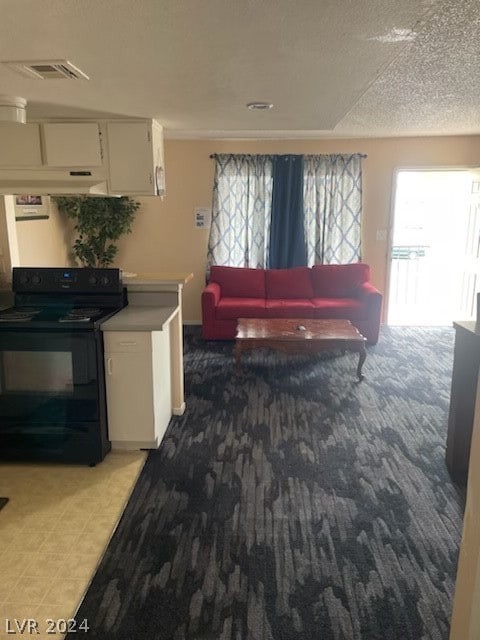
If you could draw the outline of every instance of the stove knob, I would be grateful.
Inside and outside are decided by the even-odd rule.
[[[41,283],[41,278],[38,274],[34,274],[32,277],[32,284],[37,285]]]
[[[20,280],[21,283],[23,284],[27,284],[29,281],[29,277],[26,275],[21,275]]]
[[[89,284],[94,285],[98,284],[97,283],[97,277],[95,275],[91,275],[88,280]]]
[[[110,283],[110,279],[106,276],[103,276],[101,279],[101,283],[106,286]]]

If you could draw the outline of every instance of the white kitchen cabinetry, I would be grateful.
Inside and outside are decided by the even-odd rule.
[[[109,438],[113,448],[121,449],[154,448],[158,447],[167,428],[171,415],[171,390],[169,325],[167,323],[161,331],[104,331],[105,366]]]
[[[108,150],[109,192],[113,194],[117,193],[123,195],[163,195],[164,189],[163,132],[161,125],[153,119],[149,121],[121,122],[110,121],[106,123]]]
[[[17,167],[40,166],[42,162],[39,128],[37,124],[0,123],[0,167]]]
[[[98,123],[52,123],[42,124],[44,155],[44,165],[48,167],[96,167],[101,166],[103,161],[99,127]]]
[[[32,193],[39,194],[60,193],[139,196],[164,195],[165,190],[164,173],[163,128],[156,120],[100,120],[85,122],[41,122],[25,124],[0,123],[0,194]]]

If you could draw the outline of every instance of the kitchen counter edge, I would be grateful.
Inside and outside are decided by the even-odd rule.
[[[175,315],[179,311],[178,307],[162,307],[140,306],[132,305],[124,308],[116,314],[101,324],[100,329],[105,332],[108,331],[136,331],[141,332],[162,331],[167,324],[172,320]]]
[[[134,275],[123,275],[123,284],[130,290],[149,288],[169,286],[182,286],[189,282],[193,277],[193,273],[138,273]]]

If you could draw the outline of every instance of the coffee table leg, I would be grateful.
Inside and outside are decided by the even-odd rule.
[[[366,358],[366,350],[364,342],[360,347],[359,350],[359,360],[357,368],[357,376],[360,382],[364,377],[362,373],[362,368]]]

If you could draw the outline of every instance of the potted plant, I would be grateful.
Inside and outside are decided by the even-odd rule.
[[[75,221],[74,228],[78,235],[72,247],[72,252],[76,262],[85,267],[106,267],[111,266],[118,251],[118,247],[113,243],[124,234],[130,233],[135,214],[141,204],[127,197],[62,196],[53,198],[60,212]]]

